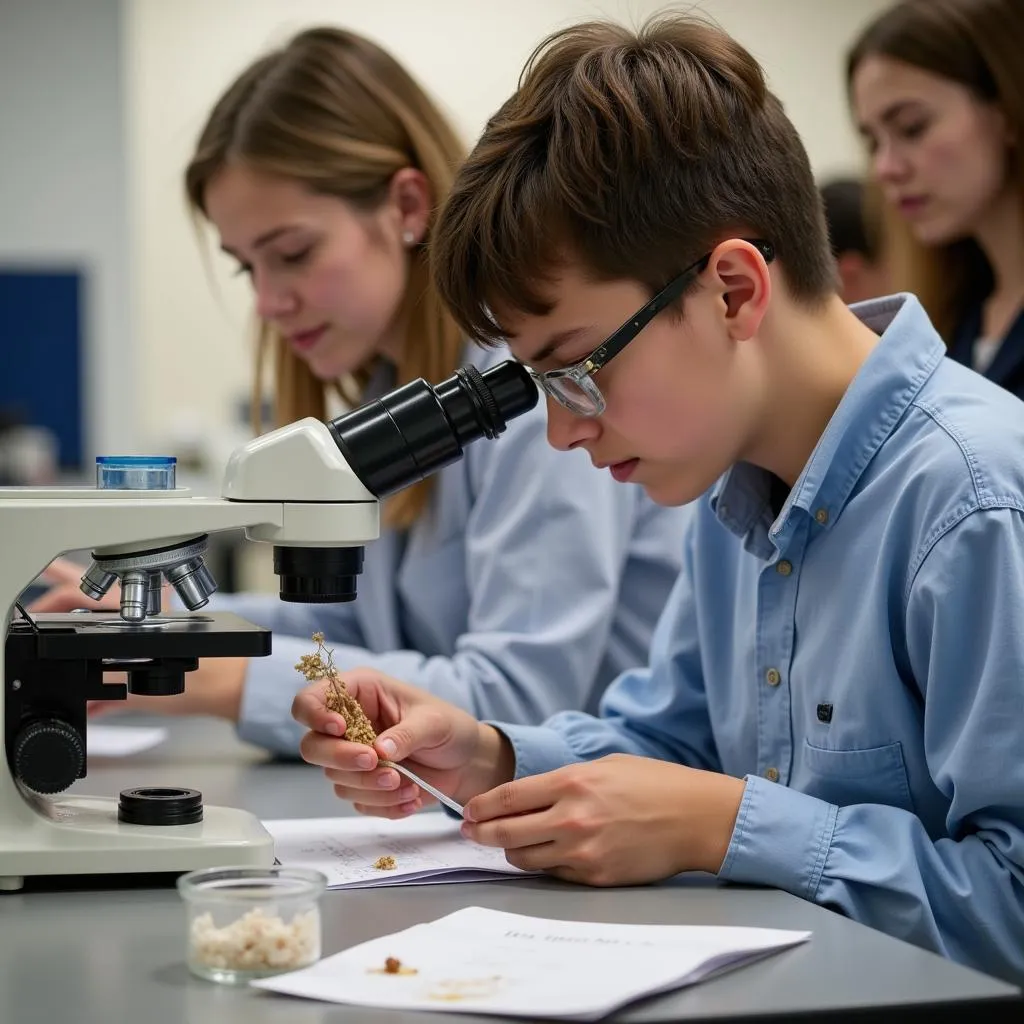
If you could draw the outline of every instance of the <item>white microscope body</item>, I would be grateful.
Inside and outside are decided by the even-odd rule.
[[[27,876],[175,872],[229,864],[271,864],[272,839],[254,816],[242,810],[201,806],[201,794],[183,790],[124,790],[117,799],[58,795],[86,773],[86,709],[88,700],[111,695],[102,672],[126,671],[129,682],[118,691],[172,695],[184,689],[184,674],[196,667],[199,657],[269,654],[269,633],[226,613],[161,615],[161,582],[170,582],[190,612],[202,608],[216,586],[202,559],[208,533],[243,528],[250,540],[272,544],[282,599],[310,603],[354,600],[364,545],[379,536],[379,500],[461,458],[465,445],[482,437],[497,438],[510,420],[537,405],[538,389],[524,366],[509,360],[482,371],[468,365],[437,385],[415,380],[326,424],[310,417],[255,439],[235,452],[227,466],[221,498],[194,497],[185,489],[144,489],[133,476],[95,489],[0,488],[0,607],[5,615],[6,639],[0,655],[0,719],[4,727],[4,756],[0,758],[0,889],[19,889]],[[18,604],[23,589],[59,554],[91,549],[94,562],[82,578],[82,592],[97,599],[120,580],[120,613],[33,617]]]
[[[0,488],[0,605],[10,630],[19,595],[56,555],[89,548],[97,559],[129,559],[136,554],[185,547],[208,533],[244,527],[248,539],[294,548],[360,547],[379,536],[378,500],[351,470],[325,423],[309,418],[258,438],[235,453],[226,470],[222,498],[193,497],[186,489],[139,491],[132,490]],[[26,876],[134,872],[176,872],[226,864],[270,865],[273,861],[272,839],[254,815],[242,810],[205,806],[201,822],[161,827],[119,821],[118,800],[87,796],[45,796],[28,788],[13,772],[9,756],[0,757],[0,889],[19,889]],[[8,675],[6,660],[0,662],[0,721],[6,721],[5,706],[21,683]],[[113,625],[129,625],[112,613]]]

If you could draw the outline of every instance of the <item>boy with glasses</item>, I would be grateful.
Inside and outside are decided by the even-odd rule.
[[[778,887],[963,962],[1021,981],[1024,969],[1024,404],[952,361],[913,296],[894,296],[850,310],[840,301],[821,205],[804,149],[753,58],[730,37],[692,17],[668,16],[639,31],[595,23],[557,33],[536,52],[518,90],[490,122],[457,180],[431,246],[441,292],[465,330],[483,342],[506,339],[549,397],[549,439],[556,448],[583,448],[618,479],[638,482],[662,505],[694,503],[681,574],[656,632],[649,667],[625,674],[606,692],[599,717],[564,712],[538,728],[483,723],[411,687],[371,671],[350,673],[345,681],[381,734],[373,748],[337,741],[344,728],[315,685],[298,696],[292,712],[308,729],[301,749],[360,810],[396,818],[419,808],[425,796],[376,760],[399,760],[466,805],[466,836],[505,849],[512,864],[595,885],[639,884],[695,869],[726,880]]]

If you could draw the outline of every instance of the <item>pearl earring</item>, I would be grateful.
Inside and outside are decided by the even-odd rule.
[[[414,233],[410,230],[408,230],[403,233],[402,238],[403,241],[406,246],[412,246],[416,241]]]

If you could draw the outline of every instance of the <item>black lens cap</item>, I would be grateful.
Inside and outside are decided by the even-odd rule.
[[[118,808],[118,820],[129,824],[162,826],[192,824],[201,821],[203,817],[202,795],[198,790],[183,788],[140,787],[121,791]]]

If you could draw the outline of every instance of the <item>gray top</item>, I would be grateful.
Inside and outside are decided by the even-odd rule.
[[[738,925],[812,930],[809,943],[721,977],[647,1002],[610,1018],[627,1021],[718,1019],[756,1020],[759,1015],[813,1013],[815,1017],[839,1010],[910,1007],[943,1002],[992,1014],[997,1002],[1020,994],[1016,989],[778,891],[723,887],[703,875],[662,885],[632,889],[594,890],[540,878],[494,883],[328,892],[323,903],[323,955],[473,905],[540,916],[613,922]],[[0,1021],[22,1024],[141,1022],[148,1024],[270,1024],[316,1024],[356,1020],[426,1024],[499,1020],[463,1014],[411,1014],[298,1000],[255,990],[226,988],[191,976],[185,966],[184,910],[175,888],[92,888],[82,879],[74,891],[48,891],[40,887],[0,896]],[[73,790],[112,796],[133,785],[191,786],[202,790],[205,802],[242,806],[262,817],[314,817],[345,812],[319,770],[303,764],[267,762],[265,755],[236,741],[228,724],[204,720],[162,720],[172,731],[164,745],[124,760],[91,762],[89,776]]]

